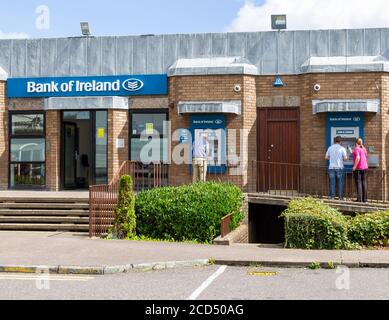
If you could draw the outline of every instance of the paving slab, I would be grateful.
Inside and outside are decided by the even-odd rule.
[[[257,264],[267,266],[302,267],[307,266],[313,262],[317,262],[325,266],[330,262],[337,264],[349,264],[354,267],[365,266],[380,267],[385,266],[389,267],[389,250],[348,251],[332,250],[294,250],[247,244],[242,244],[227,246],[205,245],[201,244],[146,242],[94,239],[90,239],[86,236],[66,233],[10,232],[0,232],[0,266],[60,266],[63,270],[67,269],[73,272],[78,269],[86,270],[92,267],[99,268],[116,267],[134,265],[156,263],[165,264],[176,261],[184,262],[205,259],[232,265],[242,265]]]

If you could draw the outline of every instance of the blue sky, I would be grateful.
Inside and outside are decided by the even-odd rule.
[[[16,0],[6,1],[1,5],[0,16],[0,30],[4,33],[25,33],[32,37],[72,36],[80,34],[79,22],[84,20],[89,21],[94,35],[158,34],[173,33],[218,32],[225,31],[228,27],[245,1],[241,0],[112,0],[108,1],[92,0],[69,0],[65,1],[53,0]],[[50,8],[50,30],[36,30],[35,21],[38,16],[35,12],[36,8],[43,4]]]
[[[49,37],[80,36],[80,30],[79,22],[86,20],[90,22],[92,34],[96,36],[103,35],[129,35],[152,34],[192,33],[236,31],[261,31],[270,29],[270,14],[288,14],[288,29],[294,30],[311,29],[327,29],[389,27],[389,1],[383,0],[231,0],[96,0],[2,0],[0,15],[0,38]],[[40,30],[36,28],[36,21],[38,17],[36,10],[39,5],[46,5],[50,10],[50,28],[46,30]]]

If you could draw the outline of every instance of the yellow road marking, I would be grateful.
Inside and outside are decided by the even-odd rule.
[[[262,276],[264,277],[277,276],[277,272],[267,272],[257,271],[254,271],[247,273],[251,276]]]
[[[0,280],[14,280],[35,281],[39,280],[58,281],[74,281],[85,282],[95,279],[92,277],[69,276],[61,275],[47,275],[43,274],[35,275],[30,274],[26,275],[18,274],[0,274]]]

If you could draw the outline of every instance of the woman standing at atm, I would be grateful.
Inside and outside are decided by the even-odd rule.
[[[353,152],[354,163],[353,170],[356,184],[357,188],[357,201],[367,203],[368,201],[367,181],[368,169],[368,154],[366,148],[364,147],[362,139],[356,139],[356,144],[355,148]]]

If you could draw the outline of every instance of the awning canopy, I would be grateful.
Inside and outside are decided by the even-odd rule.
[[[45,99],[45,110],[80,110],[103,109],[120,109],[127,110],[129,107],[129,101],[128,97],[108,96],[99,96],[95,97],[63,97],[59,98],[55,97]]]
[[[216,57],[212,58],[183,59],[178,60],[168,69],[168,74],[170,77],[175,76],[204,75],[252,75],[258,75],[259,73],[258,68],[247,60],[241,57]]]
[[[368,99],[366,100],[313,100],[313,114],[321,113],[336,112],[357,112],[380,113],[380,99]]]
[[[242,111],[241,101],[218,101],[196,102],[198,101],[192,102],[179,102],[178,109],[178,114],[189,114],[208,113],[221,114],[219,113],[241,115]]]
[[[307,60],[301,67],[301,73],[317,73],[344,72],[385,72],[389,71],[389,63],[388,59],[383,56],[353,56],[349,57],[343,56],[334,56],[330,57],[312,57]]]

